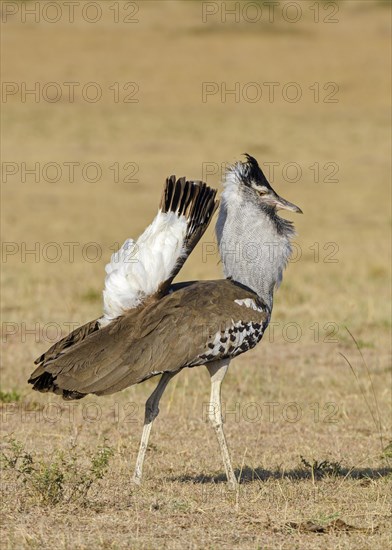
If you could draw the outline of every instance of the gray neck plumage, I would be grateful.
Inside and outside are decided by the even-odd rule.
[[[230,185],[226,185],[222,198],[216,230],[220,253],[224,269],[224,275],[250,288],[272,309],[274,289],[279,286],[282,279],[282,275],[291,254],[291,239],[294,235],[294,229],[292,223],[279,217],[274,210],[267,208],[262,208],[248,197],[246,193],[240,193]]]

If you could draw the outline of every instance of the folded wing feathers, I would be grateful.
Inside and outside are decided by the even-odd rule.
[[[257,296],[228,280],[206,281],[191,284],[143,308],[132,310],[106,327],[92,334],[55,360],[37,368],[29,380],[37,390],[59,392],[66,399],[79,398],[88,393],[100,395],[114,393],[164,371],[172,372],[187,366],[193,366],[217,359],[237,355],[256,345],[269,322],[269,310],[262,304],[257,308],[245,307],[239,304],[247,299],[257,302]],[[251,343],[254,322],[258,324],[260,335]]]
[[[39,391],[53,391],[62,395],[66,399],[82,398],[84,394],[72,389],[60,389],[50,372],[50,365],[62,356],[72,352],[84,345],[91,335],[111,323],[113,319],[121,316],[125,311],[136,308],[146,296],[159,292],[157,296],[165,294],[173,279],[207,228],[218,205],[215,199],[216,191],[208,187],[205,183],[197,181],[191,182],[181,178],[177,182],[175,176],[167,178],[158,214],[152,223],[137,240],[127,239],[122,247],[112,255],[111,260],[106,266],[106,277],[104,293],[104,316],[76,329],[67,336],[55,344],[35,361],[38,366],[28,381]],[[139,327],[141,336],[154,328],[149,326]]]
[[[87,336],[96,331],[100,329],[99,319],[89,322],[84,325],[80,326],[70,333],[64,338],[54,344],[44,353],[40,357],[35,360],[35,364],[45,363],[58,357],[60,353],[64,352],[66,349],[71,347],[85,339]]]

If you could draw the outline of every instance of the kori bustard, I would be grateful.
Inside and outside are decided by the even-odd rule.
[[[200,182],[189,182],[167,178],[160,210],[156,218],[136,242],[129,239],[106,267],[107,274],[104,293],[104,316],[73,331],[36,360],[37,367],[28,381],[39,391],[51,391],[69,399],[79,399],[88,394],[104,395],[113,393],[162,373],[158,385],[146,402],[144,426],[133,479],[137,483],[141,482],[143,463],[153,421],[159,413],[159,401],[169,381],[185,367],[206,366],[211,377],[210,420],[216,432],[228,481],[234,487],[237,482],[230,459],[222,424],[221,405],[221,385],[231,359],[254,347],[260,340],[270,320],[274,288],[278,285],[291,252],[290,241],[294,233],[293,224],[277,215],[278,208],[300,212],[299,208],[278,196],[269,184],[254,158],[246,154],[246,161],[236,163],[227,172],[216,231],[226,279],[173,284],[172,280],[206,229],[217,206],[215,191]],[[250,243],[259,248],[258,259],[250,263],[243,253]]]

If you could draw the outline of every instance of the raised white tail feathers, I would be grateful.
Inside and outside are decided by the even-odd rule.
[[[187,221],[184,215],[178,216],[172,212],[163,213],[159,211],[153,222],[136,241],[129,239],[124,243],[120,250],[112,255],[110,263],[105,267],[107,275],[105,282],[105,288],[103,292],[104,304],[104,317],[109,321],[121,315],[127,310],[132,309],[141,304],[146,297],[155,293],[158,289],[161,283],[169,278],[183,252],[185,238],[187,230]]]
[[[174,176],[167,179],[161,203],[161,208],[151,224],[136,241],[127,239],[120,250],[112,255],[111,260],[106,266],[105,288],[103,292],[104,308],[104,315],[100,322],[101,327],[128,310],[139,306],[147,297],[156,293],[163,283],[171,281],[206,229],[218,204],[215,199],[216,191],[211,189],[201,182],[188,182],[182,177],[177,182]]]

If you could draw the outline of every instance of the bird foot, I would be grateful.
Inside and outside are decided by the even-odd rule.
[[[235,476],[234,472],[233,471],[232,475],[227,475],[227,486],[229,490],[237,491],[239,488],[239,484]]]
[[[227,484],[228,489],[231,491],[237,491],[239,488],[239,483],[236,481],[228,481]]]
[[[141,476],[135,472],[132,477],[131,480],[135,485],[140,486],[141,484]]]

